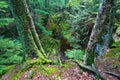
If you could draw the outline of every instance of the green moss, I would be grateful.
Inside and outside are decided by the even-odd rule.
[[[118,59],[120,56],[120,41],[118,41],[114,43],[111,45],[117,47],[115,48],[110,49],[108,53],[107,53],[103,56],[103,60],[105,58],[109,58],[110,60],[114,60],[113,64],[110,66],[113,67],[120,66],[120,63]]]
[[[18,80],[22,73],[20,69],[19,71],[18,71],[15,73],[13,75],[9,80]]]
[[[108,53],[103,56],[103,58],[107,57],[114,58],[115,56],[114,52],[115,54],[115,50],[113,49],[111,49]]]
[[[48,67],[41,65],[40,68],[41,75],[42,74],[46,76],[52,76],[53,72],[54,74],[56,70],[57,72],[57,68],[55,67]]]
[[[30,64],[24,63],[26,64],[23,64],[21,71],[24,72],[30,69],[28,68],[31,68],[33,66]]]
[[[66,63],[59,65],[66,70],[69,68],[73,67],[73,65],[69,63]]]

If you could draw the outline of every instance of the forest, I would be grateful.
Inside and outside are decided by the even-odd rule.
[[[0,0],[0,80],[120,80],[120,0]]]

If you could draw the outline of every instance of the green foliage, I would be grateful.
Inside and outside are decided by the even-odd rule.
[[[21,56],[23,52],[22,47],[22,46],[19,42],[15,40],[5,39],[1,37],[0,38],[0,67],[1,65],[0,70],[0,75],[2,75],[6,70],[6,68],[5,67],[12,64],[17,64],[21,62],[22,60],[22,56]]]
[[[47,76],[51,76],[56,70],[57,72],[57,68],[53,67],[48,67],[41,65],[40,67],[40,71],[43,75]]]
[[[43,47],[48,56],[52,53],[54,55],[59,52],[60,42],[59,41],[52,38],[48,36],[44,36],[41,41],[42,43],[43,45],[44,43]]]
[[[0,21],[0,27],[6,25],[10,24],[9,23],[14,21],[14,18],[1,18]]]
[[[45,17],[49,15],[49,13],[50,12],[46,11],[46,8],[44,4],[45,4],[45,0],[29,0],[31,1],[27,1],[29,2],[29,6],[31,6],[31,13],[35,24],[38,28],[38,32],[40,32],[41,36],[44,35],[51,35],[51,31],[48,31],[45,26],[45,25],[42,24],[46,23],[48,23],[43,21],[47,18]],[[40,6],[39,7],[39,5],[40,5]]]
[[[69,0],[69,5],[72,6],[78,6],[80,4],[81,0]]]
[[[73,50],[67,50],[65,53],[68,58],[76,60],[83,60],[84,55],[84,51],[75,49],[71,49]]]
[[[0,12],[5,12],[5,10],[3,9],[8,8],[8,3],[5,1],[0,1]]]
[[[88,0],[90,1],[86,0],[78,0],[80,1],[75,0],[77,4],[78,1],[79,5],[75,6],[71,6],[71,8],[69,12],[68,12],[70,19],[68,20],[69,22],[69,30],[67,30],[70,34],[71,32],[71,35],[69,39],[68,40],[71,44],[72,47],[78,49],[83,49],[84,47],[84,50],[87,45],[86,43],[88,42],[91,31],[95,20],[96,15],[98,8],[99,7],[94,5],[98,4],[97,5],[100,3],[97,1],[96,0],[95,4],[93,4],[93,0]],[[92,8],[91,9],[91,5],[93,7],[94,6],[96,10],[95,10]]]
[[[1,77],[3,73],[4,75],[6,68],[6,66],[4,65],[0,65],[0,77]]]
[[[86,61],[86,65],[89,65],[94,64],[95,56],[94,52],[92,52],[88,54],[89,56]]]
[[[0,27],[3,26],[5,26],[9,24],[9,23],[14,21],[14,19],[13,18],[9,18],[5,17],[6,15],[7,10],[8,12],[8,2],[5,0],[1,1],[0,2]]]

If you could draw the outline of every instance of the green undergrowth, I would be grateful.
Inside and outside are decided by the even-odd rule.
[[[115,58],[120,57],[120,41],[116,41],[118,42],[113,43],[112,47],[113,46],[116,48],[111,48],[108,53],[107,53],[102,57],[106,57]]]
[[[21,70],[22,69],[19,70],[13,74],[9,80],[18,80],[19,78],[23,73]]]
[[[55,67],[49,67],[41,65],[40,68],[40,73],[46,76],[53,76],[51,75],[55,73],[56,70],[57,72],[57,68]]]
[[[77,49],[73,49],[71,50],[67,50],[65,53],[68,58],[76,60],[83,60],[84,55],[84,51]]]
[[[44,36],[41,41],[43,43],[41,44],[45,44],[43,45],[42,45],[45,51],[47,56],[50,56],[52,53],[54,55],[59,52],[60,45],[60,41],[52,38],[53,37],[45,36]]]
[[[58,78],[61,76],[61,73],[63,69],[64,71],[71,67],[73,67],[71,66],[73,65],[66,63],[59,66],[57,65],[46,65],[48,66],[44,65],[41,65],[39,68],[40,73],[43,75],[48,77],[52,79],[51,77],[53,77],[51,76],[55,74]],[[60,73],[60,71],[61,71],[61,72]]]
[[[107,53],[103,56],[103,60],[105,58],[109,58],[110,60],[114,60],[114,64],[113,62],[112,66],[120,66],[120,60],[119,62],[120,54],[120,41],[116,41],[118,42],[113,43],[112,47],[113,46],[116,48],[111,48],[108,53]]]
[[[0,37],[0,77],[11,69],[11,66],[21,63],[23,58],[22,57],[23,52],[22,47],[22,46],[18,40],[14,40],[6,38]]]

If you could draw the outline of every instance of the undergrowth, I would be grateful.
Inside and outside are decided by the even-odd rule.
[[[76,49],[71,49],[73,50],[67,50],[65,53],[68,58],[76,60],[83,60],[84,55],[84,51]]]
[[[20,41],[8,39],[6,38],[0,37],[0,78],[9,68],[8,67],[15,64],[21,63],[22,59],[22,52],[23,54],[22,45],[18,42]]]

